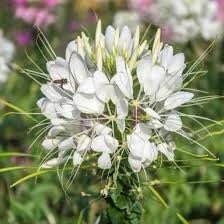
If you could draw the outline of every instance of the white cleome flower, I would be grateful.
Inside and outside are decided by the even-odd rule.
[[[158,152],[157,151],[155,144],[150,142],[149,139],[151,136],[152,132],[150,128],[145,124],[141,123],[138,123],[135,127],[133,132],[129,135],[127,137],[127,142],[130,153],[128,159],[129,163],[131,167],[135,172],[139,172],[142,166],[145,167],[151,164],[157,157]]]
[[[119,28],[107,27],[104,35],[101,30],[101,22],[99,21],[96,32],[95,41],[91,41],[84,33],[68,44],[65,55],[65,59],[58,57],[47,63],[48,79],[49,81],[41,86],[41,90],[44,96],[36,102],[43,115],[51,122],[47,128],[48,132],[42,144],[49,154],[53,154],[55,160],[48,162],[44,160],[44,168],[55,161],[59,164],[71,161],[74,166],[78,168],[85,162],[94,160],[100,169],[113,169],[118,164],[122,165],[125,160],[129,162],[131,168],[134,172],[138,172],[156,161],[158,156],[164,155],[169,161],[174,161],[174,152],[175,146],[171,135],[176,134],[191,140],[184,132],[184,126],[181,119],[183,115],[178,109],[185,104],[191,103],[194,94],[184,89],[184,81],[188,74],[184,74],[185,65],[185,58],[183,53],[175,54],[172,46],[162,44],[160,40],[160,29],[156,34],[152,48],[148,50],[147,43],[139,44],[139,28],[133,36],[128,27]]]
[[[3,37],[3,34],[1,30],[0,31],[0,83],[4,83],[8,78],[8,75],[10,71],[9,66],[10,63],[12,59],[14,54],[15,48],[13,43],[7,39]]]
[[[191,40],[199,37],[205,40],[211,40],[215,38],[222,33],[223,26],[223,22],[219,18],[219,8],[218,1],[212,0],[180,0],[176,1],[158,0],[143,1],[139,0],[129,0],[130,5],[139,16],[144,20],[150,21],[157,25],[164,28],[167,32],[164,34],[166,35],[165,39],[171,40],[175,42],[184,43]]]

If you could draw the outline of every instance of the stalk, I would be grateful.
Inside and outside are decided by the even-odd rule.
[[[138,178],[129,168],[128,172],[126,169],[119,168],[119,176],[114,172],[111,178],[111,183],[113,183],[109,188],[106,195],[105,200],[107,206],[106,210],[102,214],[100,224],[115,224],[119,223],[130,224],[136,224],[140,223],[143,211],[142,202],[141,203],[142,196],[142,192],[140,187],[136,187],[140,184],[138,182]],[[112,179],[117,181],[115,183]]]

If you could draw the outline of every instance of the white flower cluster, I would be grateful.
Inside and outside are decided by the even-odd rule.
[[[190,40],[200,37],[206,40],[210,40],[216,38],[221,32],[223,27],[223,23],[219,19],[219,6],[217,0],[180,0],[176,1],[158,0],[149,0],[151,1],[143,0],[130,0],[131,4],[139,14],[141,17],[162,27],[166,30],[167,39],[170,39],[176,42],[184,43]]]
[[[4,38],[3,35],[2,31],[0,29],[0,83],[4,83],[7,80],[10,69],[9,69],[8,65],[12,59],[14,52],[14,46],[12,42]]]
[[[101,30],[101,22],[99,21],[97,26],[94,43],[90,41],[84,33],[68,44],[65,55],[65,59],[58,57],[54,60],[47,63],[47,70],[49,74],[49,82],[41,86],[41,90],[44,95],[37,103],[42,113],[51,123],[46,138],[41,145],[52,154],[57,154],[57,158],[43,162],[42,167],[49,167],[72,159],[74,167],[98,155],[98,168],[109,169],[119,161],[128,160],[130,165],[134,172],[138,172],[143,168],[148,166],[157,159],[158,153],[164,154],[168,160],[174,161],[174,145],[170,133],[182,133],[182,122],[177,109],[183,104],[189,102],[193,97],[193,93],[182,91],[184,78],[185,60],[183,53],[174,54],[173,47],[160,43],[160,29],[156,34],[152,50],[146,41],[140,42],[140,33],[138,27],[133,35],[126,25],[121,29],[108,26],[104,35]]]

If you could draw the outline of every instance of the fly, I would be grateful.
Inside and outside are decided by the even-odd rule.
[[[63,85],[67,84],[68,82],[68,80],[64,78],[56,80],[53,80],[54,85],[55,84],[59,84],[59,85],[63,90]]]

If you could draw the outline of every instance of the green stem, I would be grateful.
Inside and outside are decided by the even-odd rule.
[[[103,224],[115,224],[119,223],[126,224],[140,224],[143,209],[141,203],[141,189],[140,189],[136,187],[138,182],[136,176],[132,176],[128,175],[120,177],[120,174],[117,178],[116,185],[114,184],[109,188],[107,198],[106,196],[105,200],[107,204],[107,209],[106,209],[101,217],[101,219],[100,223]]]

